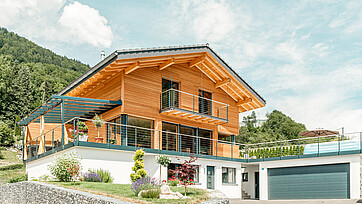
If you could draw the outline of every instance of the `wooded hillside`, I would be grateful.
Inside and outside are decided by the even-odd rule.
[[[60,56],[49,50],[41,47],[23,37],[8,31],[4,28],[0,28],[0,121],[5,123],[13,129],[16,118],[21,118],[39,105],[50,96],[58,92],[88,70],[89,66],[75,60]]]

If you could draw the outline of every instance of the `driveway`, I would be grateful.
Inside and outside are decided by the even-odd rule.
[[[356,203],[358,199],[345,199],[347,200],[341,199],[325,199],[305,200],[278,200],[268,201],[250,200],[230,199],[230,203],[233,204],[354,204]]]

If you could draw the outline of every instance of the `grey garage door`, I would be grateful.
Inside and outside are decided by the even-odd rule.
[[[350,171],[349,164],[334,164],[330,165],[307,166],[299,167],[277,168],[268,169],[268,178],[269,200],[298,199],[345,199],[350,197]]]

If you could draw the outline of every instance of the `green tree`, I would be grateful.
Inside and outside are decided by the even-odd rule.
[[[8,125],[0,121],[0,146],[12,146],[15,141],[14,133],[12,129],[8,127]]]

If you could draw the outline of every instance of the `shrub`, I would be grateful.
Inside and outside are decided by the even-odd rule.
[[[16,169],[20,169],[24,167],[24,165],[22,164],[11,164],[13,165],[2,166],[0,167],[0,171],[12,170]]]
[[[101,182],[106,183],[113,183],[114,178],[110,175],[112,174],[107,170],[104,170],[100,168],[101,169],[93,170],[89,170],[89,172],[96,173],[97,173],[101,179]]]
[[[89,182],[102,182],[102,179],[101,179],[99,174],[90,172],[86,172],[84,173],[83,174],[83,180]]]
[[[159,189],[160,187],[160,185],[158,181],[154,178],[150,178],[149,176],[145,176],[132,183],[131,188],[133,192],[134,192],[136,196],[138,195],[140,191],[144,190],[155,189]]]
[[[160,188],[156,188],[158,189],[150,189],[141,193],[141,197],[144,198],[159,198],[159,196],[161,192]]]
[[[147,173],[144,169],[144,161],[143,159],[144,155],[144,151],[142,149],[138,149],[140,150],[137,150],[133,159],[135,162],[134,167],[133,165],[132,170],[136,173],[131,173],[130,175],[132,183],[146,176],[147,174]]]
[[[28,179],[28,174],[26,173],[27,174],[20,175],[13,177],[8,180],[8,183],[14,183],[18,182],[27,181]]]
[[[0,122],[0,145],[6,146],[10,146],[14,144],[15,141],[14,132],[8,125],[1,121]]]
[[[74,182],[77,175],[78,177],[81,168],[81,164],[80,162],[81,158],[74,153],[70,153],[68,154],[64,153],[57,157],[48,167],[52,175],[53,175],[60,181],[64,182],[68,182],[72,180],[72,178]]]

